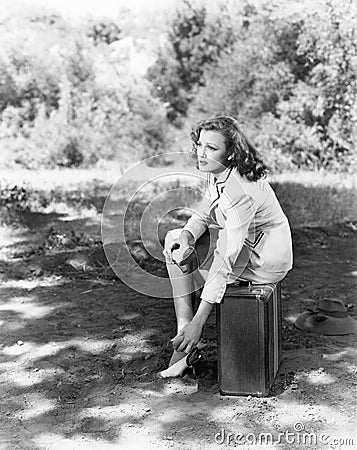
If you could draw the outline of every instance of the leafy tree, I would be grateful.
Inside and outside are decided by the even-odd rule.
[[[48,114],[54,109],[58,107],[59,94],[60,92],[58,75],[47,65],[43,59],[30,54],[25,54],[18,50],[14,50],[0,60],[0,113],[10,106],[21,110],[22,121],[33,121],[37,114],[39,104],[45,105]]]
[[[186,114],[188,106],[194,95],[194,88],[204,84],[204,71],[207,66],[214,65],[225,52],[229,52],[232,47],[235,38],[232,26],[227,12],[223,6],[220,7],[220,13],[212,19],[209,15],[205,6],[193,6],[188,0],[184,0],[182,9],[178,10],[170,26],[168,34],[168,41],[166,46],[160,49],[156,63],[148,70],[148,77],[154,87],[155,93],[167,106],[167,116],[172,123]]]
[[[61,22],[61,31],[53,21],[43,21],[36,14],[36,22],[25,21],[23,29],[17,30],[14,37],[14,27],[10,26],[4,30],[0,28],[3,46],[0,64],[0,157],[7,164],[15,163],[30,168],[64,166],[91,166],[101,160],[119,160],[123,167],[129,165],[133,160],[161,152],[166,144],[167,126],[164,107],[158,99],[152,97],[149,83],[123,70],[118,74],[110,56],[110,50],[107,45],[98,46],[86,37],[85,33]],[[40,45],[44,40],[47,45]],[[23,42],[23,47],[17,44]]]
[[[340,2],[336,0],[327,0],[325,9],[315,11],[306,17],[303,28],[298,40],[299,45],[297,51],[298,55],[305,55],[310,62],[311,69],[308,76],[305,80],[306,85],[305,96],[300,100],[301,116],[308,127],[313,128],[321,144],[320,148],[315,148],[313,152],[318,161],[318,166],[326,167],[335,165],[344,161],[355,152],[355,143],[357,116],[357,4],[351,0]],[[298,97],[299,90],[293,96]]]
[[[307,10],[298,17],[292,17],[278,28],[277,37],[285,36],[285,40],[277,39],[279,46],[276,53],[278,60],[285,59],[295,80],[289,95],[278,102],[274,118],[281,137],[286,138],[281,147],[285,153],[290,153],[293,162],[299,167],[322,168],[347,168],[355,151],[354,142],[356,133],[357,77],[356,47],[357,7],[352,1],[342,2],[328,0],[314,9]],[[277,140],[271,133],[272,140]]]
[[[283,167],[297,167],[347,169],[355,154],[357,97],[356,6],[352,1],[341,3],[336,0],[330,0],[313,8],[309,7],[298,14],[279,16],[276,10],[267,14],[264,10],[250,15],[249,20],[243,17],[243,26],[237,34],[237,40],[231,55],[222,57],[217,66],[212,66],[205,71],[205,85],[200,88],[189,108],[189,122],[195,121],[199,117],[225,113],[237,117],[272,166],[277,168],[283,163]],[[235,19],[242,24],[242,13]]]
[[[118,25],[114,22],[110,20],[106,19],[102,19],[101,21],[95,22],[91,22],[88,27],[87,36],[92,39],[95,45],[97,45],[101,43],[108,44],[108,45],[118,40],[122,37],[122,32]]]

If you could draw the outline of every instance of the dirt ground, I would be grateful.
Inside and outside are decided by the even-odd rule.
[[[324,298],[339,297],[349,306],[351,315],[357,318],[356,295],[357,268],[356,259],[356,225],[351,223],[322,228],[303,228],[294,230],[295,267],[283,283],[283,361],[270,394],[267,398],[220,396],[217,382],[215,315],[211,316],[205,330],[207,344],[197,378],[190,373],[179,379],[159,380],[155,374],[165,367],[171,352],[169,341],[174,334],[174,313],[171,301],[147,297],[132,290],[115,277],[107,264],[100,242],[100,214],[84,218],[52,214],[27,214],[16,227],[2,227],[1,232],[2,247],[0,255],[0,369],[1,391],[0,448],[8,450],[23,449],[207,449],[235,447],[242,449],[329,449],[356,448],[355,418],[356,396],[356,336],[332,337],[318,336],[295,329],[292,323],[298,314]],[[73,232],[85,234],[76,242]]]

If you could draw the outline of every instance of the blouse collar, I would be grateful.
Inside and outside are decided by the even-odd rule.
[[[214,179],[214,175],[210,173],[210,180],[209,180],[212,191],[213,196],[210,207],[212,208],[216,203],[221,196],[222,193],[224,189],[224,185],[228,179],[232,172],[233,168],[234,167],[230,166],[223,171],[219,174],[215,182]]]
[[[210,175],[210,182],[214,184],[219,184],[227,181],[228,178],[231,173],[233,168],[232,166],[228,166],[221,172],[217,175],[216,175],[212,173]]]

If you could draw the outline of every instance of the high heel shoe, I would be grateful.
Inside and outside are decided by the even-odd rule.
[[[201,353],[199,351],[198,347],[194,347],[191,351],[186,357],[186,362],[187,368],[192,368],[193,372],[194,376],[195,374],[195,367],[198,362],[202,357]]]
[[[197,363],[201,360],[202,356],[200,352],[199,351],[198,347],[194,347],[191,351],[186,357],[187,370],[188,369],[192,369],[192,372],[195,378],[197,376],[196,371],[196,367]]]

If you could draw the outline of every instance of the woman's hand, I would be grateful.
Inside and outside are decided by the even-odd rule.
[[[176,249],[180,248],[180,243],[178,239],[178,238],[173,240],[166,246],[165,247],[163,251],[164,256],[172,263],[174,262],[172,258],[172,252]]]
[[[173,346],[175,350],[179,351],[183,351],[189,353],[198,343],[200,339],[202,333],[203,327],[206,322],[211,311],[214,305],[202,299],[195,315],[191,321],[181,329],[178,333],[172,340]]]
[[[176,240],[171,241],[168,246],[164,249],[163,253],[169,261],[169,262],[179,264],[183,259],[183,255],[186,254],[188,255],[192,250],[192,247],[189,245],[180,243],[178,239],[174,239]]]
[[[193,249],[194,239],[190,232],[185,230],[181,232],[178,238],[172,240],[164,249],[163,254],[168,258],[169,262],[175,263],[179,264],[182,260],[183,255],[189,255]]]
[[[193,320],[191,322],[184,326],[176,336],[172,340],[173,346],[176,351],[188,353],[197,345],[200,339],[202,332],[203,326],[199,323]]]

